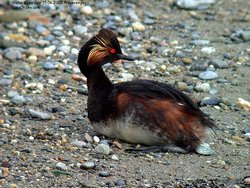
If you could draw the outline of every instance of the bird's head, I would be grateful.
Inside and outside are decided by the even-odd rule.
[[[82,69],[87,69],[93,67],[99,67],[107,63],[112,63],[116,61],[121,59],[126,60],[133,60],[132,58],[122,53],[119,42],[115,33],[114,34],[111,30],[105,29],[101,29],[98,34],[91,38],[82,48],[79,54],[78,60],[78,64],[80,68],[83,73],[87,71]]]

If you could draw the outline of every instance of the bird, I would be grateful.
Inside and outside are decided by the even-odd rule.
[[[167,151],[185,153],[192,152],[196,152],[198,147],[205,141],[210,131],[215,127],[215,123],[207,114],[203,113],[196,103],[192,101],[190,97],[169,84],[145,79],[138,79],[126,82],[112,83],[103,70],[102,66],[108,63],[115,63],[121,60],[134,61],[133,57],[123,54],[116,33],[108,29],[102,28],[99,32],[87,41],[81,48],[79,52],[77,61],[80,71],[87,79],[88,94],[87,105],[88,118],[94,129],[98,134],[117,139],[136,145],[142,145],[146,147],[130,149],[133,150],[146,151]]]

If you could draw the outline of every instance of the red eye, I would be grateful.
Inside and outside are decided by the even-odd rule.
[[[117,51],[113,48],[111,48],[110,51],[110,53],[115,54],[116,52]]]

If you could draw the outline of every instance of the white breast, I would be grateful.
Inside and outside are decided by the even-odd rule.
[[[98,123],[94,123],[92,124],[96,132],[112,138],[117,138],[125,141],[129,143],[141,144],[148,145],[157,145],[162,144],[164,143],[162,139],[155,133],[151,131],[146,127],[142,125],[137,125],[131,124],[131,118],[126,118],[128,119],[111,120],[106,124]]]

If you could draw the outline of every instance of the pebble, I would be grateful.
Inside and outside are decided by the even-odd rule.
[[[20,95],[17,95],[13,97],[10,101],[11,103],[16,104],[23,104],[27,102],[26,98],[24,96]]]
[[[111,159],[117,161],[119,160],[117,156],[115,154],[111,156]]]
[[[56,69],[56,68],[55,64],[54,64],[50,62],[44,62],[46,63],[42,63],[44,64],[42,65],[45,70],[51,70]]]
[[[85,162],[81,164],[80,167],[82,169],[88,170],[89,169],[93,169],[95,167],[95,163],[93,162]]]
[[[86,82],[86,80],[87,82],[86,77],[76,74],[72,74],[71,78],[73,79],[73,80]]]
[[[176,4],[179,8],[188,9],[205,9],[209,7],[210,5],[215,3],[215,0],[176,0]]]
[[[100,154],[109,155],[110,153],[110,149],[108,145],[104,144],[100,144],[95,147],[95,152]]]
[[[32,63],[36,63],[38,58],[36,58],[38,57],[34,55],[30,55],[27,60],[28,60],[28,62]]]
[[[67,165],[61,162],[58,162],[56,165],[56,167],[57,169],[66,171],[67,169]]]
[[[87,146],[86,142],[78,140],[74,140],[76,141],[72,141],[70,144],[73,146],[82,147],[86,147]]]
[[[50,32],[47,28],[42,25],[37,25],[35,28],[36,32],[38,32],[40,34],[45,36],[50,34]]]
[[[183,59],[182,57],[182,62],[186,64],[192,64],[193,62],[193,60],[191,58],[185,57]]]
[[[24,49],[16,47],[10,47],[4,50],[4,57],[7,59],[12,61],[17,60],[21,60],[22,58],[22,53],[24,50]]]
[[[45,49],[43,50],[46,55],[52,55],[53,52],[56,48],[56,46],[52,45],[48,47],[43,48]]]
[[[204,143],[200,144],[196,149],[196,151],[198,154],[205,155],[210,155],[214,154],[214,151],[213,151],[208,143]]]
[[[33,55],[41,58],[45,58],[46,56],[45,52],[44,51],[44,50],[38,48],[32,47],[31,47],[25,52],[29,55]]]
[[[84,26],[80,25],[77,25],[73,27],[73,32],[74,30],[75,34],[79,35],[83,35],[83,34],[87,33],[88,28]]]
[[[177,85],[178,89],[182,91],[185,91],[187,88],[187,84],[184,82],[178,82]]]
[[[93,10],[91,6],[83,6],[80,11],[85,14],[88,15],[89,15],[93,14]]]
[[[214,97],[212,98],[205,98],[201,101],[201,105],[219,105],[220,101],[221,103],[220,99]]]
[[[203,47],[201,50],[202,53],[208,55],[216,52],[215,48],[211,47]]]
[[[100,142],[100,138],[96,136],[95,137],[94,135],[93,140],[95,143],[99,143]]]
[[[71,47],[66,45],[64,45],[58,48],[58,50],[59,50],[65,53],[65,54],[69,54],[71,50]]]
[[[250,133],[250,127],[245,127],[247,128],[244,128],[242,132],[243,134],[247,134]]]
[[[111,175],[110,172],[106,171],[101,171],[97,174],[101,177],[107,177]]]
[[[93,138],[87,133],[84,133],[84,137],[87,142],[93,142]]]
[[[247,111],[249,111],[250,109],[250,102],[245,100],[241,98],[238,98],[236,103],[238,107],[239,107]]]
[[[215,79],[219,77],[218,74],[212,71],[203,71],[205,72],[201,72],[199,75],[199,78],[203,80],[211,80]]]
[[[199,92],[209,92],[211,89],[210,85],[208,84],[210,83],[199,83],[195,86],[195,90]]]
[[[122,179],[120,179],[116,181],[118,182],[114,183],[118,186],[122,186],[122,187],[126,185],[126,180]]]
[[[210,41],[208,40],[194,40],[189,43],[192,45],[209,45],[210,43]]]
[[[142,32],[145,31],[145,26],[140,22],[135,22],[132,24],[132,28],[136,31]]]
[[[221,60],[217,59],[214,59],[210,61],[209,60],[208,65],[212,65],[216,68],[228,68],[228,62],[226,61]]]
[[[5,78],[0,78],[0,86],[4,86],[11,85],[13,81],[11,79]]]
[[[77,88],[77,91],[79,94],[88,95],[88,89],[86,85],[82,85],[81,87]]]
[[[244,180],[244,182],[246,185],[250,185],[250,177],[246,177]]]
[[[246,30],[248,31],[241,31],[239,35],[240,37],[241,38],[245,41],[250,41],[250,30]]]
[[[9,188],[18,188],[18,185],[13,183],[10,183],[9,186]]]
[[[44,112],[42,112],[32,109],[28,109],[28,113],[32,116],[30,117],[37,118],[38,118],[42,120],[47,120],[51,119],[51,116],[48,114]]]

